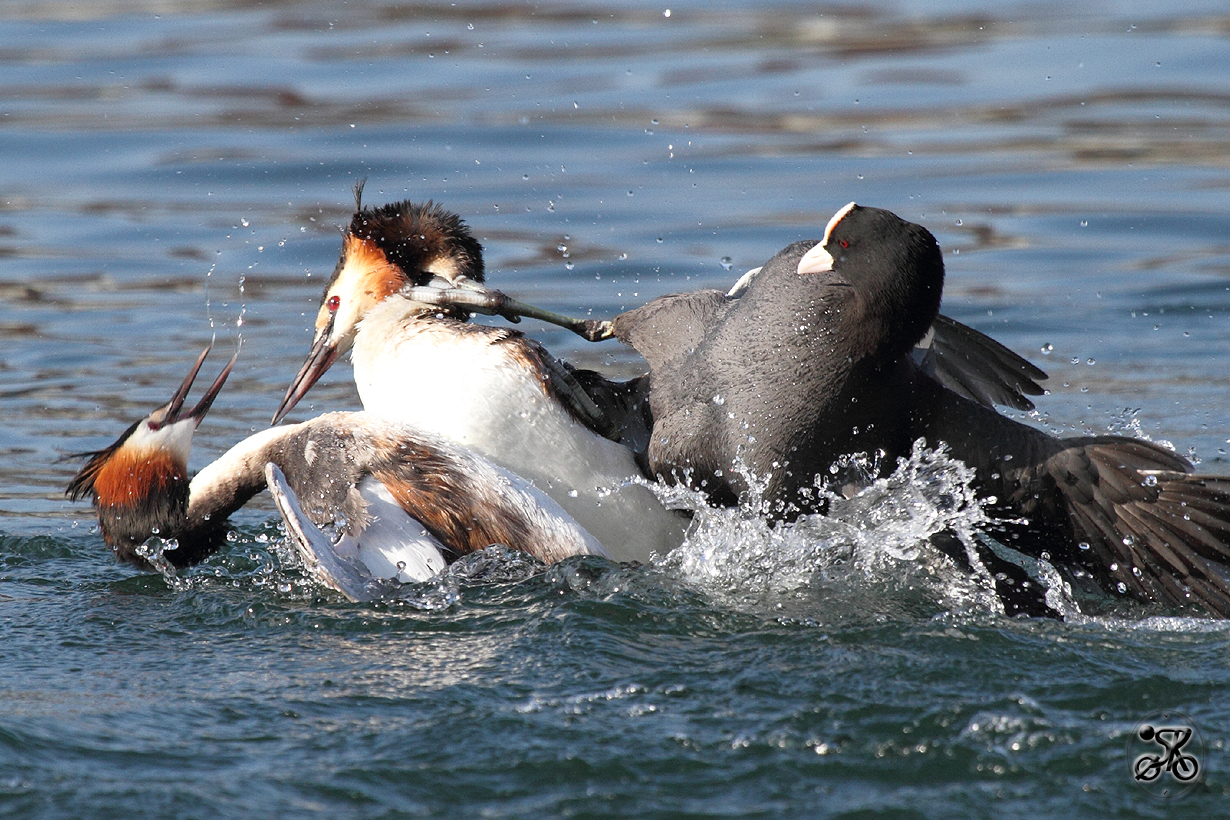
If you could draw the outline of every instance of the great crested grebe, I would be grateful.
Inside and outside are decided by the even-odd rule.
[[[929,232],[886,211],[849,204],[833,215],[821,240],[793,243],[769,261],[734,300],[660,300],[614,318],[611,332],[643,354],[650,365],[650,402],[654,423],[647,461],[654,474],[681,477],[727,504],[749,492],[740,464],[766,482],[765,497],[784,518],[823,507],[814,485],[843,455],[877,452],[889,470],[921,438],[975,469],[975,488],[995,518],[999,539],[1024,553],[1049,559],[1075,581],[1091,577],[1104,589],[1173,605],[1196,603],[1223,617],[1230,616],[1230,478],[1193,475],[1188,461],[1151,442],[1113,436],[1058,439],[962,397],[925,374],[908,355],[936,318],[944,277],[941,251]]]
[[[141,548],[155,534],[170,545],[161,556],[177,568],[202,560],[225,542],[226,518],[269,484],[296,545],[329,584],[355,600],[373,596],[383,580],[404,582],[429,578],[457,557],[498,543],[551,563],[573,555],[607,555],[601,544],[545,495],[525,480],[437,436],[369,413],[331,413],[299,424],[270,428],[240,442],[189,480],[187,469],[193,435],[234,367],[234,357],[193,409],[184,413],[183,402],[209,350],[205,350],[169,403],[133,425],[112,445],[90,456],[66,490],[72,500],[92,496],[106,544],[122,559],[148,568],[154,562]],[[326,538],[320,527],[337,529],[337,539]]]
[[[531,481],[551,497],[621,561],[647,560],[653,553],[663,554],[682,543],[687,520],[665,509],[643,480],[634,450],[601,434],[619,437],[620,420],[637,416],[634,388],[613,384],[554,360],[542,346],[515,331],[467,323],[467,311],[422,303],[400,295],[402,289],[436,282],[445,286],[482,281],[481,250],[460,219],[437,208],[401,202],[377,208],[358,207],[343,238],[341,257],[324,294],[309,357],[289,389],[274,421],[280,421],[340,354],[351,348],[356,383],[365,411],[452,441]],[[604,402],[600,408],[582,386],[584,380]]]

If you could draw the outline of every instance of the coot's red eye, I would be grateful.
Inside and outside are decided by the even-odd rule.
[[[340,297],[337,295],[331,295],[326,302],[326,307],[332,312],[336,312],[340,305]]]
[[[849,249],[849,241],[842,238],[839,242],[840,247],[844,249]]]

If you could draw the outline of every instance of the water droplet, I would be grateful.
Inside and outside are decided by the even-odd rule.
[[[576,498],[580,495],[576,489],[568,490],[568,496],[571,498]]]
[[[1120,594],[1123,594],[1127,592],[1127,588],[1125,583],[1119,582],[1117,585],[1117,589]]]
[[[725,399],[720,395],[713,395],[713,402],[719,406],[725,404]]]
[[[1053,351],[1054,348],[1052,343],[1047,343],[1042,346],[1040,350],[1043,355],[1050,355]]]
[[[1095,359],[1091,357],[1087,359],[1086,364],[1090,366],[1092,366],[1096,363]]]
[[[1156,475],[1147,475],[1144,480],[1144,485],[1150,487],[1155,487],[1158,483],[1158,479]]]
[[[1081,542],[1078,544],[1078,548],[1083,551],[1087,551],[1091,549],[1090,543],[1086,542]]]
[[[725,270],[730,270],[733,266],[733,259],[728,256],[724,256],[719,260],[721,267]]]
[[[660,236],[656,238],[656,242],[660,244],[664,242],[664,238]]]

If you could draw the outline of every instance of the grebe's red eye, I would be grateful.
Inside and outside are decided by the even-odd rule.
[[[844,249],[849,249],[849,241],[842,238],[839,242],[840,247]]]
[[[340,306],[340,297],[337,295],[331,295],[326,302],[326,307],[332,312],[336,312]]]

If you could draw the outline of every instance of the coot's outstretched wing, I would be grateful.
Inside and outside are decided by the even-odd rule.
[[[611,323],[613,336],[636,350],[649,364],[651,373],[660,372],[673,359],[690,354],[720,319],[731,301],[728,295],[716,290],[701,290],[660,297],[641,307],[619,314]]]
[[[934,353],[934,376],[942,384],[958,394],[987,406],[1003,405],[1022,410],[1034,409],[1034,404],[1026,397],[1043,395],[1045,390],[1036,382],[1048,379],[1046,373],[990,337],[943,315],[938,315],[932,325],[931,348]]]
[[[1113,591],[1126,592],[1139,598],[1175,605],[1197,603],[1221,617],[1230,617],[1230,477],[1189,474],[1190,466],[1180,457],[1150,442],[1101,436],[1082,446],[1070,446],[1048,460],[1047,469],[1066,501],[1081,549],[1073,556]]]

